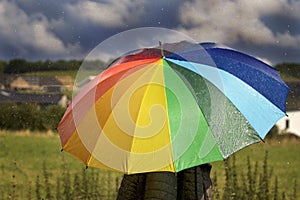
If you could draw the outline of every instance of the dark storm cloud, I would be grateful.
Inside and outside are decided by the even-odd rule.
[[[277,64],[285,62],[298,62],[296,58],[298,57],[300,52],[298,48],[284,47],[279,46],[281,45],[266,44],[268,45],[252,44],[238,43],[236,44],[231,44],[230,46],[235,49],[237,49],[243,52],[256,57],[263,60],[267,62],[271,62],[270,64],[276,65]],[[263,55],[263,57],[260,56]]]
[[[171,0],[163,1],[159,0],[156,0],[152,1],[147,1],[145,5],[145,16],[144,20],[150,25],[148,26],[163,26],[169,28],[177,28],[180,23],[179,14],[181,5],[185,2],[183,1],[178,0],[170,1]],[[143,21],[141,21],[140,25],[143,25]]]
[[[262,22],[276,34],[282,34],[287,32],[291,35],[293,36],[300,35],[300,25],[299,18],[295,17],[296,16],[291,16],[287,14],[280,13],[276,13],[278,14],[263,16],[261,18]]]
[[[180,1],[162,0],[147,1],[143,0],[124,0],[121,4],[118,0],[103,1],[65,0],[67,1],[23,0],[14,1],[2,0],[0,4],[0,59],[11,59],[17,57],[22,57],[28,59],[52,59],[69,58],[82,59],[96,46],[104,40],[123,31],[141,27],[161,27],[179,31],[190,36],[199,42],[208,41],[223,43],[235,48],[259,57],[269,60],[273,63],[284,62],[300,62],[299,56],[300,52],[300,2],[291,0],[282,1],[268,0],[262,2],[258,0],[249,1],[245,0],[231,1],[211,0],[213,1],[193,0]]]
[[[124,31],[136,28],[145,27],[163,27],[173,29],[177,29],[179,22],[179,8],[182,1],[162,1],[157,0],[153,1],[146,1],[144,5],[144,11],[141,15],[139,21],[135,21],[133,22],[127,21],[127,23],[116,27],[112,27],[108,28],[105,26],[92,23],[84,23],[82,22],[78,24],[77,21],[73,24],[80,38],[81,43],[83,47],[87,50],[91,50],[98,44],[104,40],[114,35]],[[130,12],[136,12],[136,10],[130,10]]]
[[[65,2],[61,1],[54,1],[36,0],[18,0],[20,1],[15,1],[16,6],[23,10],[28,16],[33,15],[37,13],[41,13],[49,19],[49,20],[54,19],[58,19],[64,17],[64,6]]]

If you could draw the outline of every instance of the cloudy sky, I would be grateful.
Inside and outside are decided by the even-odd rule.
[[[50,0],[0,0],[0,59],[8,60],[14,58],[24,58],[29,60],[60,59],[82,59],[101,42],[118,33],[140,27],[162,27],[178,31],[185,34],[199,42],[210,41],[220,43],[245,52],[275,64],[285,62],[300,62],[300,0],[294,0],[209,0],[105,0]]]

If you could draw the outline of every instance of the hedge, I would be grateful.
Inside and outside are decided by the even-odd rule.
[[[36,104],[30,103],[25,103],[17,105],[17,104],[10,102],[0,104],[0,129],[5,130],[25,130],[38,131],[55,130],[62,116],[66,109],[59,106],[54,105],[43,108]]]

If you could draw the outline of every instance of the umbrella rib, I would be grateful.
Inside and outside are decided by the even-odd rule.
[[[281,79],[279,74],[277,70],[274,68],[268,65],[264,65],[266,66],[272,70],[272,71],[271,75],[267,74],[265,70],[260,68],[256,68],[251,65],[246,63],[247,62],[238,61],[240,62],[244,65],[252,69],[258,70],[259,71],[271,80],[278,83],[280,86],[281,87],[277,87],[277,90],[281,88],[283,90],[279,93],[283,93],[286,96],[289,91],[289,89],[285,82]],[[273,100],[270,100],[271,95],[261,93],[255,86],[254,88],[254,84],[249,83],[249,81],[243,79],[239,76],[221,67],[217,67],[218,69],[231,74],[237,78],[244,82],[248,85],[254,89],[262,95],[266,97],[269,101],[275,105],[280,109],[285,112],[285,110],[282,110],[283,105],[278,105],[273,102]],[[232,61],[236,61],[232,58],[228,57],[227,59],[228,59]],[[224,56],[215,56],[218,58],[224,58]],[[257,62],[262,62],[260,61],[259,61]],[[253,59],[255,59],[254,57]],[[260,79],[259,81],[261,81]],[[262,84],[261,82],[260,84]]]
[[[149,90],[149,89],[151,85],[149,84],[147,84],[147,86],[143,96],[140,104],[140,108],[141,108],[145,98],[146,98],[147,95],[146,95]],[[153,81],[155,77],[158,72],[158,70],[156,69],[152,76],[150,80],[149,80],[151,84],[151,81]],[[139,110],[137,115],[136,122],[138,122],[141,115],[141,109],[137,109]],[[135,132],[137,126],[136,125],[134,132]],[[151,68],[148,70],[152,70]]]
[[[143,76],[141,76],[136,79],[132,79],[135,81],[130,84],[133,85],[134,85],[134,83],[139,81],[142,80],[143,80]],[[119,99],[118,102],[117,101],[111,109],[113,110],[118,104],[119,104],[121,99]],[[109,114],[107,118],[108,119],[113,117],[113,112],[109,113]],[[152,69],[150,67],[148,70],[147,68],[145,72],[142,73],[145,74],[150,70]],[[94,153],[91,153],[91,157],[89,159],[87,163],[89,163],[93,154]],[[107,124],[103,124],[105,125],[102,128],[102,130],[104,130]],[[131,146],[129,150],[131,153],[132,147],[132,143]],[[101,134],[99,134],[99,138],[98,136],[97,141],[99,140]],[[142,109],[138,109],[139,111],[138,115],[139,117],[140,113],[140,110]],[[135,129],[132,134],[134,135]],[[138,121],[138,117],[137,117],[136,121]],[[145,98],[145,95],[142,97]],[[151,81],[153,79],[152,77]],[[113,89],[113,88],[114,87],[110,88]],[[144,100],[140,101],[143,102],[143,101]],[[141,103],[140,106],[141,108]],[[136,130],[136,125],[135,128]],[[149,87],[148,85],[147,87]],[[137,104],[136,105],[137,107]]]
[[[193,96],[193,98],[195,101],[197,98],[193,92],[191,92],[191,88],[188,88],[193,86],[188,86],[186,82],[181,79],[184,78],[188,79],[188,78],[184,76],[184,77],[179,76],[178,72],[175,70],[174,69],[168,62],[170,62],[174,64],[176,64],[171,61],[166,61],[166,62],[171,70],[174,71],[174,76],[178,77],[176,78],[177,80],[175,81],[182,81],[182,85],[187,88],[186,89],[185,91],[189,93],[189,95]],[[202,109],[197,102],[197,101],[194,103],[197,104],[197,108],[199,109],[199,113],[197,114],[200,114],[203,118],[203,119],[206,123],[208,125],[207,127],[211,132],[211,127],[210,127],[207,119]],[[214,138],[213,140],[217,142],[216,138],[217,137],[213,134],[210,135]],[[169,123],[169,127],[170,125],[172,123]],[[199,125],[200,124],[196,125],[199,126]],[[192,73],[194,73],[193,71]],[[171,135],[170,136],[171,138]],[[196,135],[195,136],[196,138]],[[172,138],[171,139],[172,141]],[[220,153],[221,155],[221,152]]]
[[[260,127],[259,118],[249,111],[257,108],[251,107],[239,99],[245,99],[240,95],[250,94],[249,90],[251,89],[252,95],[248,95],[253,101],[247,100],[251,102],[257,102],[257,100],[254,101],[254,99],[259,99],[261,104],[256,104],[256,106],[260,106],[264,104],[268,104],[270,106],[264,108],[269,109],[267,110],[273,109],[274,115],[266,117],[266,113],[262,112],[261,120],[268,120],[269,124],[279,118],[283,117],[284,112],[280,110],[277,106],[273,104],[265,97],[257,91],[252,87],[239,78],[235,77],[235,79],[229,79],[233,75],[223,70],[219,69],[213,68],[209,66],[197,63],[193,63],[185,64],[187,62],[178,61],[178,63],[189,70],[191,70],[200,75],[204,74],[206,79],[218,88],[220,89],[220,91],[232,101],[234,100],[233,104],[242,112],[249,121],[256,124],[252,124],[256,131],[260,134],[266,134],[267,125],[264,125],[264,127]],[[237,87],[236,83],[240,86],[239,89],[243,89],[242,91],[247,93],[240,94],[242,93],[237,93],[232,89]],[[232,87],[224,87],[225,82],[227,84],[236,84]],[[218,73],[220,77],[217,79],[213,74]],[[200,72],[198,65],[202,67]],[[247,113],[248,119],[245,114],[245,113]],[[232,80],[229,83],[228,80]],[[240,96],[242,98],[236,98]]]
[[[118,102],[116,102],[111,109],[112,111],[119,103],[119,101],[122,99],[118,99]],[[108,119],[113,117],[113,112],[110,112],[107,118]],[[90,151],[91,155],[89,159],[88,159],[87,163],[89,163],[92,157],[93,153],[91,152]],[[96,145],[97,143],[100,138],[101,133],[102,134],[101,132],[96,140],[97,140],[95,143]],[[139,78],[134,80],[134,82],[136,82],[142,78],[143,77],[139,77]],[[113,89],[115,86],[115,85],[111,87],[105,92],[105,93],[109,90]],[[104,124],[103,128],[102,126],[102,131],[104,130],[107,124]],[[124,71],[121,71],[117,74],[121,73]],[[150,63],[148,62],[146,63],[144,64],[146,64]],[[142,66],[141,70],[143,68]],[[114,74],[114,75],[118,75],[116,74]]]
[[[199,74],[195,72],[192,71],[194,70],[191,70],[183,66],[183,68],[185,68],[193,73],[197,74],[199,76],[203,77],[204,80],[208,82],[207,83],[211,84],[213,87],[221,93],[223,93],[217,86],[207,79]],[[211,129],[211,125],[210,120],[207,119],[207,117],[200,106],[198,106],[198,107],[203,114],[203,116],[208,124],[209,124],[209,128]],[[212,135],[215,139],[217,141],[218,145],[222,146],[222,144],[221,144],[219,139],[218,139],[217,135],[213,134]],[[225,96],[227,100],[230,104],[234,105],[231,100],[227,97]],[[167,60],[170,62],[175,64],[177,64],[171,61],[173,60]],[[250,123],[249,125],[253,128],[253,127]],[[261,138],[258,134],[256,135],[260,137],[260,141],[261,139]],[[221,153],[224,155],[224,152]],[[197,98],[196,96],[195,98]],[[213,130],[212,132],[214,132]]]

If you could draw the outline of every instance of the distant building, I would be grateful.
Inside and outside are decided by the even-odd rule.
[[[62,85],[65,90],[72,91],[74,82],[74,79],[70,76],[57,76],[56,79],[60,82],[61,82]]]
[[[0,82],[0,90],[4,90],[5,89],[5,85],[4,84]]]
[[[300,137],[300,110],[289,110],[291,111],[287,111],[287,116],[278,121],[276,125],[277,125],[280,131],[289,132],[287,133],[292,133]]]
[[[0,90],[0,103],[3,103],[10,102],[18,104],[25,103],[35,103],[41,106],[42,107],[46,107],[52,105],[59,105],[63,107],[66,107],[68,102],[66,95],[65,95],[61,93],[44,93],[40,94],[28,93],[21,93],[17,91],[10,91]]]
[[[61,92],[62,90],[62,84],[59,80],[54,77],[46,76],[17,76],[16,78],[9,83],[9,88],[15,90],[40,90],[52,92]]]

